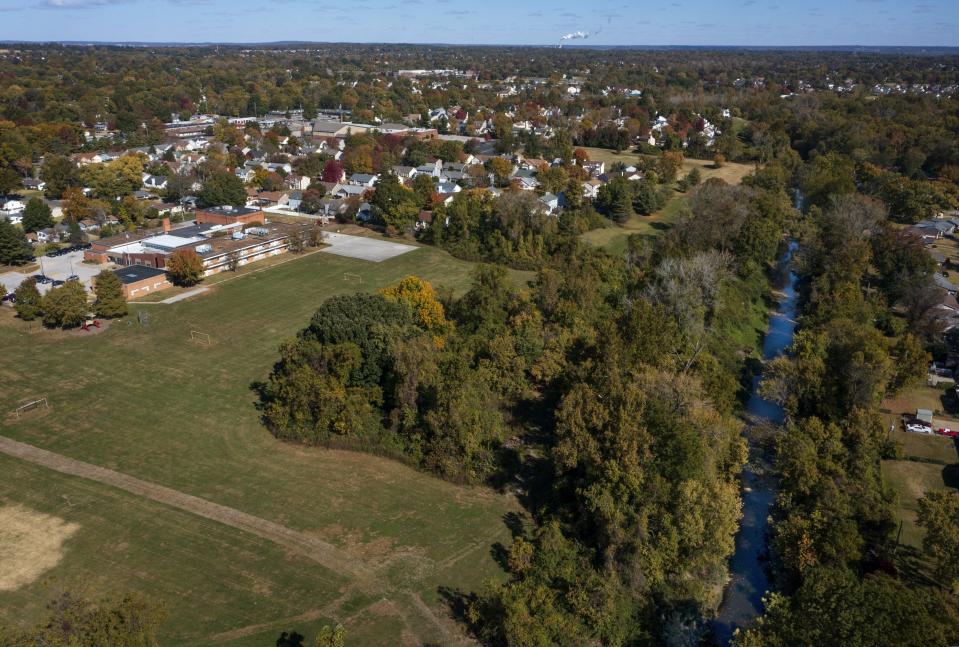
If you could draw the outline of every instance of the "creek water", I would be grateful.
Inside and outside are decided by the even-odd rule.
[[[727,645],[737,628],[747,627],[763,611],[762,598],[769,588],[769,582],[763,563],[765,554],[769,511],[775,496],[772,480],[756,473],[750,459],[741,476],[742,487],[743,515],[735,541],[735,551],[729,563],[730,579],[713,625],[718,645]],[[775,283],[779,294],[776,312],[770,319],[763,345],[763,359],[768,360],[781,355],[791,344],[794,336],[797,300],[796,289],[797,276],[792,270],[792,258],[798,246],[792,241],[779,259],[779,275]],[[778,404],[763,399],[759,394],[762,376],[754,376],[751,395],[746,408],[746,416],[749,421],[768,421],[778,425],[783,422],[784,412]],[[751,460],[756,449],[750,446]]]

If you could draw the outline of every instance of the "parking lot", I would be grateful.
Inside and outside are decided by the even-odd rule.
[[[87,264],[83,263],[83,251],[75,251],[60,256],[52,257],[45,256],[37,257],[36,262],[41,265],[41,269],[30,274],[26,274],[16,271],[11,271],[0,275],[0,283],[5,289],[1,290],[4,294],[14,291],[20,284],[24,280],[33,274],[45,274],[48,278],[56,280],[64,280],[75,274],[88,289],[91,285],[92,278],[102,270],[112,266]],[[53,286],[49,283],[43,284],[38,284],[38,288],[43,294]]]
[[[375,262],[380,262],[416,249],[418,247],[374,238],[327,232],[323,242],[330,245],[320,251],[348,257]]]

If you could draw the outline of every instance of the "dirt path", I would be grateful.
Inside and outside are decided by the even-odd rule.
[[[384,593],[383,578],[377,576],[374,570],[351,555],[322,540],[253,515],[116,471],[74,459],[5,437],[0,435],[0,453],[4,454],[66,474],[77,476],[115,487],[131,493],[255,535],[290,549],[318,563],[325,568],[352,581],[343,595],[356,590],[379,594]],[[411,597],[418,612],[443,638],[443,644],[476,644],[453,631],[414,593],[402,592]],[[319,611],[321,617],[333,611],[342,601],[342,597],[334,603]],[[311,617],[314,612],[307,612],[303,618]],[[244,628],[236,631],[245,632],[252,628]]]
[[[359,562],[352,556],[324,541],[256,516],[169,488],[102,467],[73,459],[4,437],[0,435],[0,452],[63,473],[82,477],[119,488],[126,491],[250,533],[291,549],[311,559],[336,574],[356,581],[361,587],[376,590],[374,573],[365,565]]]

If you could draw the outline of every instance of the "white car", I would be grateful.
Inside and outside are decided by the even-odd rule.
[[[906,424],[906,430],[910,432],[917,433],[922,433],[926,434],[931,433],[931,428],[924,425],[916,424]]]

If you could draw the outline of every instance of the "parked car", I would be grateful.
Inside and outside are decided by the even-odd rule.
[[[73,274],[69,276],[68,276],[66,280],[67,281],[79,281],[80,279],[78,275]]]
[[[4,295],[0,301],[5,302],[16,303],[16,299],[15,294],[11,292]]]
[[[52,279],[43,274],[36,274],[32,276],[35,278],[38,283],[43,284],[51,283]]]
[[[911,423],[906,425],[906,430],[910,432],[917,433],[922,433],[926,434],[931,433],[931,428],[924,425]]]
[[[51,282],[53,287],[57,287],[63,285],[66,281],[55,279]]]

